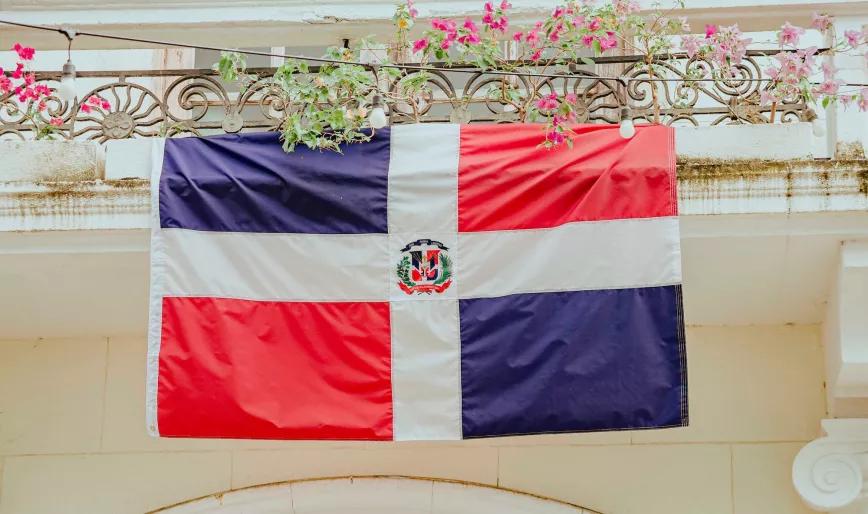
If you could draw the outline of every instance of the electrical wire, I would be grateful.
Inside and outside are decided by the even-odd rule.
[[[132,37],[85,31],[79,31],[64,27],[56,27],[3,20],[0,20],[1,24],[37,30],[56,32],[68,38],[70,50],[72,38],[79,36],[147,44],[168,47],[174,47],[224,52],[233,52],[250,55],[316,62],[330,64],[345,64],[362,66],[374,70],[378,68],[391,68],[414,71],[452,72],[463,73],[539,78],[584,78],[598,80],[616,80],[626,87],[632,82],[718,82],[723,79],[705,78],[687,79],[683,78],[608,76],[573,74],[551,74],[502,70],[488,70],[482,71],[476,68],[446,65],[425,65],[394,63],[371,63],[298,55],[220,47]],[[772,82],[770,78],[735,78],[731,80],[736,83],[751,82]],[[610,57],[594,59],[595,63],[604,64],[608,62],[624,62]],[[754,50],[747,53],[753,56],[769,56],[772,52]],[[866,87],[866,83],[846,83],[842,86]],[[634,60],[639,61],[641,56],[634,56]]]

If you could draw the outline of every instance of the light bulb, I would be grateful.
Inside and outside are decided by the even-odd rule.
[[[636,132],[634,124],[632,119],[626,118],[621,121],[619,129],[619,133],[622,138],[626,139],[630,139],[634,136]]]
[[[384,109],[380,106],[376,106],[370,111],[369,116],[369,121],[372,128],[376,129],[380,129],[386,126],[388,121]]]
[[[387,117],[383,108],[380,95],[374,95],[372,103],[372,108],[368,115],[368,121],[373,129],[379,129],[384,127],[387,125],[388,121]]]
[[[826,133],[824,121],[816,117],[811,121],[813,135],[817,137],[823,137]]]
[[[69,59],[63,67],[60,84],[56,89],[57,96],[64,102],[73,102],[76,98],[75,67]]]

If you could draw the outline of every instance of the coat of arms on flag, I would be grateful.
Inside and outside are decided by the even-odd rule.
[[[396,126],[375,132],[370,142],[345,146],[343,154],[305,150],[284,154],[276,132],[154,141],[152,241],[147,400],[149,432],[159,436],[292,439],[439,440],[526,434],[673,427],[687,424],[687,386],[682,312],[680,251],[672,128],[641,126],[632,140],[620,139],[617,126],[577,126],[572,149],[545,150],[538,146],[543,135],[538,126],[429,124]]]

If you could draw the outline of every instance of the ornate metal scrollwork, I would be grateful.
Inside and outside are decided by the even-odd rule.
[[[554,76],[540,80],[519,76],[506,76],[481,70],[468,73],[445,70],[428,72],[424,91],[411,102],[393,105],[389,115],[392,123],[433,122],[525,122],[528,107],[541,96],[553,92],[560,94],[573,93],[577,99],[578,122],[617,123],[621,106],[630,106],[635,119],[649,122],[654,120],[653,96],[657,96],[660,122],[665,124],[712,125],[726,123],[770,123],[771,107],[760,103],[763,54],[753,52],[734,68],[733,76],[725,76],[709,61],[679,57],[657,63],[652,78],[646,65],[632,56],[606,59],[606,67],[619,67],[623,82],[572,66],[559,66],[549,70]],[[84,112],[80,105],[67,105],[52,97],[37,124],[25,118],[9,95],[0,98],[0,138],[35,138],[40,124],[52,117],[60,117],[64,122],[54,137],[103,141],[135,137],[199,135],[250,130],[278,130],[285,116],[294,109],[283,93],[270,79],[271,70],[258,70],[258,79],[238,92],[225,84],[210,70],[149,70],[114,72],[87,72],[85,77],[105,81],[81,98],[96,94],[109,101],[111,108]],[[787,122],[805,119],[806,105],[795,99],[787,99],[775,106],[775,122]],[[384,87],[393,93],[400,91],[401,79],[420,72],[406,71]],[[55,86],[56,74],[37,72],[37,80]],[[506,101],[502,93],[508,87],[514,94]]]

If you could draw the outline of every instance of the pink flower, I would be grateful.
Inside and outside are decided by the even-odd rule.
[[[552,14],[552,18],[559,18],[564,15],[565,10],[563,6],[559,6],[554,9],[554,10]]]
[[[492,13],[494,10],[492,2],[489,1],[484,4],[484,11],[487,13]]]
[[[453,21],[451,24],[451,20],[447,20],[435,18],[431,22],[432,28],[445,32],[450,30],[450,28],[454,23]]]
[[[35,74],[31,73],[26,73],[23,77],[25,85],[30,85],[34,84],[35,80]]]
[[[618,42],[614,32],[607,32],[607,37],[600,40],[600,46],[603,51],[614,48],[618,47]]]
[[[698,37],[693,35],[681,36],[681,49],[687,53],[688,57],[692,59],[699,51],[700,43]]]
[[[12,83],[10,79],[1,73],[0,74],[0,93],[6,94],[9,93],[12,87]]]
[[[859,31],[853,30],[848,30],[844,32],[844,36],[848,43],[853,49],[859,46],[862,35]]]
[[[502,0],[500,4],[500,9],[504,11],[512,7],[512,5],[506,0]]]
[[[715,35],[718,31],[718,26],[713,24],[706,24],[705,27],[705,35],[706,39],[710,38]]]
[[[526,42],[532,44],[530,45],[535,45],[539,40],[538,31],[536,30],[532,30],[527,33],[525,40]]]
[[[523,38],[523,32],[519,31],[513,34],[512,39],[517,42],[521,42]]]
[[[90,105],[86,104],[81,104],[80,106],[80,110],[85,113],[90,113],[92,112],[92,108]]]
[[[87,104],[89,104],[93,106],[99,106],[102,100],[99,96],[95,95],[91,95],[87,100]]]
[[[32,60],[34,56],[35,52],[34,48],[30,47],[24,47],[19,43],[15,43],[12,48],[18,55],[21,60],[27,61]]]
[[[486,12],[482,18],[482,22],[485,24],[490,27],[491,25],[494,21],[494,17],[493,13],[489,12]]]
[[[18,63],[16,64],[16,68],[14,72],[13,71],[11,75],[13,79],[21,79],[23,75],[23,71],[24,67],[23,63]]]
[[[44,100],[42,101],[40,101],[37,106],[37,111],[42,112],[47,108],[47,106]]]
[[[107,111],[110,110],[111,106],[110,102],[104,99],[102,100],[101,101],[100,106],[102,109]]]
[[[449,39],[445,39],[440,43],[440,48],[443,50],[447,50],[451,47],[452,41]]]
[[[811,23],[811,27],[821,32],[829,31],[834,21],[834,17],[824,14],[813,13]]]
[[[800,36],[804,34],[805,30],[800,27],[793,26],[789,22],[785,22],[778,35],[779,42],[783,45],[797,46]]]
[[[587,47],[591,47],[596,39],[596,37],[588,34],[582,36],[582,44]]]
[[[473,33],[474,33],[478,32],[478,28],[470,18],[466,18],[462,28],[464,28]]]
[[[868,110],[868,87],[861,89],[860,97],[858,101],[858,106],[861,111],[865,111]]]
[[[414,0],[407,0],[406,4],[408,9],[408,12],[411,18],[411,19],[415,19],[418,15],[418,10],[414,8],[413,1]]]
[[[59,117],[52,117],[49,122],[50,126],[58,127],[62,126],[63,122],[63,120]]]
[[[413,45],[413,52],[415,53],[421,51],[425,49],[429,46],[429,42],[428,38],[423,38],[416,40]]]
[[[552,42],[557,42],[560,38],[559,33],[556,31],[552,31],[549,36],[549,40]]]
[[[38,84],[34,86],[34,91],[35,89],[36,93],[42,96],[47,96],[51,95],[51,91],[49,87],[47,85],[43,84]]]
[[[459,43],[463,44],[468,46],[478,44],[481,40],[478,34],[474,33],[470,33],[472,34],[467,34],[462,36],[457,39]]]
[[[588,29],[592,31],[595,31],[599,29],[601,25],[601,19],[597,17],[592,20],[588,25]]]
[[[564,98],[565,102],[571,105],[575,105],[578,101],[577,96],[573,93],[567,93]]]
[[[828,81],[834,78],[837,69],[834,65],[830,60],[825,60],[821,66],[824,76],[824,80]]]
[[[535,62],[540,60],[542,53],[542,49],[540,49],[536,51],[531,55],[530,59]]]
[[[639,3],[634,0],[615,0],[614,5],[614,9],[616,14],[620,19],[624,19],[629,15],[638,12],[640,9]]]
[[[828,95],[832,96],[837,94],[841,82],[836,80],[826,80],[816,88],[815,87],[815,92],[819,94]]]

